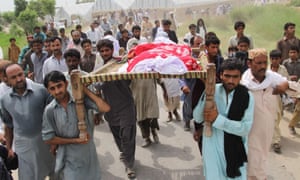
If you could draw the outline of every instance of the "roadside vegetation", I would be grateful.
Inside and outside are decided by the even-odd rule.
[[[276,48],[277,41],[283,37],[283,27],[286,22],[292,22],[296,24],[296,36],[300,38],[300,9],[296,7],[274,4],[273,5],[259,6],[243,6],[238,8],[234,8],[228,15],[224,16],[215,16],[207,18],[204,18],[206,24],[207,30],[215,32],[221,41],[221,49],[223,54],[226,54],[228,46],[228,42],[229,38],[235,34],[234,26],[234,22],[238,20],[243,20],[246,24],[245,34],[250,35],[254,42],[254,47],[266,48],[267,50],[271,50]],[[187,27],[191,23],[196,23],[191,21],[189,22],[185,22],[181,27]],[[187,32],[187,28],[180,28],[185,30],[180,31],[181,34]]]

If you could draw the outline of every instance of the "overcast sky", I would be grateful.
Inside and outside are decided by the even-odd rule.
[[[11,11],[15,10],[14,9],[14,0],[0,0],[0,12]],[[75,4],[76,0],[56,0],[56,4],[58,7],[63,6],[65,6],[69,4]],[[135,1],[133,0],[116,0],[116,2],[118,2],[122,7],[122,5],[127,6],[129,3]],[[208,0],[177,0],[174,2],[178,3],[189,2],[197,2],[197,1],[201,2],[206,1],[210,1]],[[214,0],[217,1],[221,1],[219,0]],[[209,0],[211,1],[213,0]]]

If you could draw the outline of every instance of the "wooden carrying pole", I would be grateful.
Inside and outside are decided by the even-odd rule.
[[[87,137],[87,129],[85,121],[85,115],[84,98],[83,85],[80,80],[80,71],[78,70],[73,70],[71,73],[71,77],[72,93],[74,100],[75,98],[76,110],[78,120],[79,138],[83,138],[82,139]]]
[[[205,86],[206,100],[204,109],[210,110],[216,108],[216,107],[214,99],[215,90],[216,76],[216,68],[214,63],[208,63],[207,68],[207,77]],[[205,136],[209,137],[212,136],[212,130],[211,123],[207,121],[204,119],[204,131]]]

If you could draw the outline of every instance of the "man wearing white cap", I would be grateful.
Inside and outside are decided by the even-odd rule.
[[[288,88],[288,83],[286,79],[280,75],[270,70],[267,70],[268,62],[268,58],[267,51],[261,48],[259,49],[253,49],[249,51],[249,55],[248,64],[249,69],[245,71],[242,77],[241,84],[245,85],[252,93],[255,101],[253,125],[249,135],[248,148],[248,180],[256,180],[267,179],[266,169],[267,163],[266,163],[269,150],[272,140],[276,117],[279,110],[279,106],[277,102],[277,95],[285,92]]]

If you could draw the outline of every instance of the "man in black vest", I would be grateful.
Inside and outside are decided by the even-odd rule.
[[[241,85],[240,84],[242,69],[242,63],[235,59],[228,59],[223,62],[220,68],[220,78],[223,83],[216,84],[215,89],[214,102],[215,100],[215,108],[209,109],[204,109],[206,96],[202,96],[194,110],[193,116],[196,123],[201,123],[204,121],[211,123],[212,129],[212,135],[210,137],[203,135],[203,140],[202,155],[204,163],[204,173],[207,180],[216,179],[225,179],[234,178],[247,179],[246,169],[247,155],[246,151],[248,135],[252,126],[254,111],[254,102],[253,97],[246,87]],[[199,140],[201,136],[200,132],[196,131],[194,135],[195,140]],[[204,127],[204,131],[206,131],[206,127]]]
[[[162,23],[163,31],[167,33],[170,40],[171,40],[176,43],[178,43],[178,39],[175,31],[174,31],[170,29],[171,25],[171,21],[167,19],[163,19],[165,20],[162,20]]]

